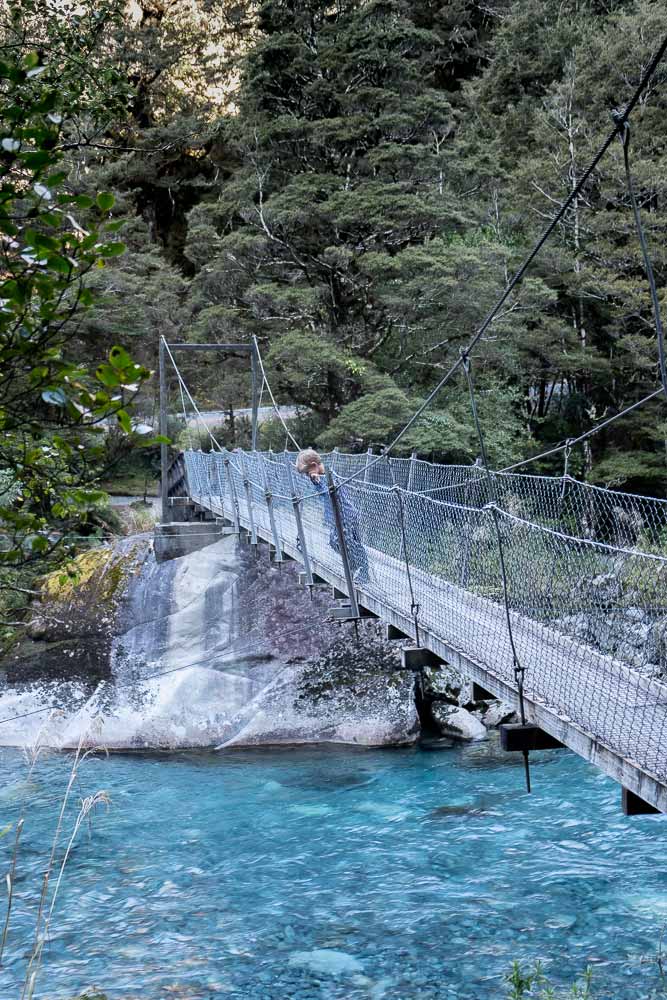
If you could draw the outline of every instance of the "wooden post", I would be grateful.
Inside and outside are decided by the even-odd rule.
[[[330,501],[332,506],[343,566],[350,604],[351,613],[350,617],[355,619],[359,618],[359,610],[347,548],[342,517],[331,470],[326,471],[326,477]]]
[[[253,341],[251,352],[251,390],[252,394],[251,401],[252,412],[251,423],[251,448],[254,452],[257,447],[258,425],[259,414],[258,416],[260,391],[259,380],[259,369],[256,343]]]
[[[369,464],[373,455],[373,448],[367,448],[366,463],[364,471],[364,475],[363,479],[364,483],[368,483],[368,472]]]
[[[292,497],[293,510],[297,528],[298,541],[303,563],[305,578],[305,585],[312,589],[313,583],[313,578],[301,513],[301,506],[298,498],[291,466],[289,456],[286,452],[284,458],[287,479],[289,491]]]
[[[215,466],[218,488],[218,494],[220,505],[220,511],[224,516],[224,488],[221,475],[221,466],[223,463],[223,456],[216,452],[215,461]]]

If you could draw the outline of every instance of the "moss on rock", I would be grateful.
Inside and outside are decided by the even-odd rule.
[[[68,567],[52,572],[41,579],[41,591],[45,601],[67,602],[89,593],[90,589],[94,588],[96,597],[102,600],[108,600],[114,596],[123,578],[122,561],[110,546],[106,546],[89,550],[76,556]]]
[[[54,571],[39,581],[41,599],[31,606],[31,618],[26,635],[13,648],[2,664],[9,683],[65,680],[96,684],[110,676],[109,656],[118,612],[130,576],[138,567],[142,550],[141,543],[126,543],[92,549],[77,555],[67,570]]]

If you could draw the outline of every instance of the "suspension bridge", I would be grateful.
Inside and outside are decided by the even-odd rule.
[[[611,114],[615,125],[473,335],[418,409],[379,455],[324,454],[325,475],[302,475],[295,463],[297,443],[272,392],[256,339],[250,344],[170,344],[160,338],[160,406],[163,523],[169,524],[175,505],[190,504],[254,545],[266,541],[277,566],[287,559],[300,561],[305,586],[330,585],[337,602],[332,615],[343,623],[372,615],[386,622],[388,638],[404,638],[403,667],[417,671],[444,663],[455,666],[488,694],[517,706],[521,723],[503,728],[503,746],[524,752],[527,779],[529,750],[566,745],[622,784],[626,812],[667,811],[667,501],[595,487],[570,476],[567,466],[571,449],[636,408],[667,394],[667,363],[659,300],[629,164],[629,119],[667,50],[664,38],[625,107]],[[622,411],[547,452],[500,471],[490,469],[476,403],[472,357],[485,334],[617,138],[622,143],[627,186],[653,305],[661,385]],[[173,356],[180,350],[211,350],[249,356],[252,380],[252,449],[231,451],[220,445],[202,416]],[[449,466],[392,456],[398,444],[446,385],[458,374],[465,374],[482,466]],[[167,362],[176,372],[186,428],[191,425],[188,403],[208,439],[208,451],[187,448],[170,463],[167,445]],[[286,435],[282,454],[258,451],[258,418],[265,389]],[[565,462],[559,478],[519,472],[531,461],[561,452]]]
[[[386,622],[388,638],[412,640],[403,651],[404,667],[415,670],[444,663],[452,665],[492,696],[522,708],[526,724],[514,745],[521,749],[566,745],[622,784],[628,811],[667,810],[667,501],[594,487],[567,475],[552,477],[488,471],[478,466],[446,466],[410,458],[332,453],[322,455],[328,474],[318,483],[295,469],[296,450],[279,453],[225,449],[211,436],[210,451],[187,449],[175,456],[164,479],[164,521],[171,521],[175,507],[187,502],[251,544],[268,543],[274,564],[296,559],[301,565],[301,580],[305,586],[329,585],[338,601],[331,614],[342,622],[373,616]]]

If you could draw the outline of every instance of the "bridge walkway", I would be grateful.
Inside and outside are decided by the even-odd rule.
[[[667,733],[667,688],[658,681],[647,679],[612,656],[607,656],[547,625],[513,610],[511,614],[515,645],[525,669],[526,717],[649,803],[667,812],[667,746],[662,736]],[[419,643],[503,700],[517,705],[512,653],[503,603],[451,583],[439,574],[413,566],[411,594],[401,554],[392,554],[387,537],[366,545],[370,568],[370,582],[355,587],[360,605],[413,638],[416,632],[411,612],[412,592],[419,605]],[[347,592],[341,560],[329,545],[329,535],[319,500],[302,506],[311,570],[342,593]],[[237,476],[235,505],[228,493],[191,493],[194,502],[232,523],[238,513],[239,525],[249,532],[251,523],[241,475]],[[291,558],[301,562],[293,506],[279,497],[274,500],[273,515],[282,551]],[[254,526],[258,537],[271,544],[275,541],[265,497],[255,486],[250,495]],[[387,509],[381,534],[391,532],[392,512]],[[384,493],[381,502],[386,506],[390,498]]]

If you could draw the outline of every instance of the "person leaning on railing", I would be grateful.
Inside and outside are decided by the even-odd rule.
[[[336,492],[343,528],[345,543],[355,583],[367,583],[369,579],[368,559],[362,540],[358,513],[346,490],[339,487]],[[329,544],[337,554],[341,554],[333,507],[324,475],[325,471],[321,456],[313,449],[304,449],[297,455],[296,468],[299,473],[308,476],[314,488],[321,497],[323,503],[325,522],[329,530]]]

